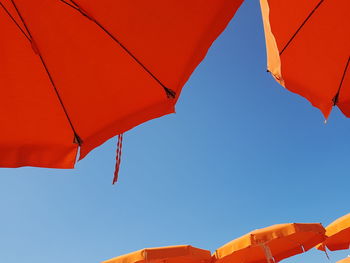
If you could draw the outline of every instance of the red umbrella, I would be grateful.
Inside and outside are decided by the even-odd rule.
[[[195,68],[202,60],[211,44],[224,29],[237,10],[243,0],[175,0],[127,1],[105,0],[101,1],[85,0],[0,0],[1,38],[0,84],[3,89],[0,104],[0,121],[2,125],[0,132],[0,167],[35,166],[57,168],[74,168],[78,148],[80,148],[80,159],[84,158],[90,151],[115,135],[120,134],[146,121],[174,112],[174,107],[183,86]],[[120,145],[119,145],[117,166],[119,165]]]
[[[333,106],[338,106],[346,116],[350,118],[350,77],[349,70],[350,54],[349,50],[350,44],[350,0],[329,1],[321,0],[294,0],[290,1],[270,0],[260,0],[264,24],[267,49],[268,65],[268,70],[278,82],[289,90],[299,94],[307,99],[316,107],[320,109],[327,119]]]

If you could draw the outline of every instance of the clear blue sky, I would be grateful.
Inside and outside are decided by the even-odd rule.
[[[125,135],[120,178],[117,185],[112,186],[116,140],[112,139],[94,151],[76,166],[76,170],[55,170],[35,168],[0,169],[0,262],[9,263],[27,262],[44,263],[96,263],[126,253],[147,247],[189,244],[213,251],[225,243],[254,229],[278,223],[295,222],[322,222],[325,226],[338,217],[350,212],[349,178],[350,158],[350,121],[341,115],[337,108],[333,111],[327,125],[323,123],[323,115],[303,98],[284,89],[276,83],[266,71],[265,45],[258,0],[247,0],[224,32],[214,44],[206,57],[186,85],[177,106],[177,113],[154,120],[137,127]],[[329,262],[323,253],[313,250],[308,253],[283,261],[287,263],[324,263]],[[346,256],[348,250],[331,254],[331,263]]]

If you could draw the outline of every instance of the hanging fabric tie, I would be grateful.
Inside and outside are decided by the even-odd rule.
[[[119,170],[121,159],[122,148],[123,134],[119,134],[118,137],[117,147],[116,152],[116,162],[114,175],[112,183],[113,185],[118,180],[118,176]]]

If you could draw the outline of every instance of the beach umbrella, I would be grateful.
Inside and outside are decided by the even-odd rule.
[[[115,135],[120,135],[126,131],[144,122],[173,112],[183,86],[193,71],[205,56],[212,43],[224,29],[233,16],[243,0],[152,0],[148,1],[138,0],[131,1],[109,0],[98,1],[86,0],[0,0],[1,37],[0,52],[0,84],[1,88],[0,111],[0,167],[34,166],[56,168],[73,168],[76,160],[78,149],[80,149],[79,159],[83,158],[93,149]],[[117,156],[120,162],[121,136]]]
[[[137,251],[104,261],[103,263],[210,263],[211,258],[210,251],[197,248],[193,247],[189,245],[181,245],[179,246],[174,246],[154,248],[148,248]]]
[[[0,46],[0,83],[1,87],[0,116],[0,167],[34,166],[56,168],[73,168],[80,147],[80,159],[84,158],[90,151],[112,137],[122,133],[146,121],[175,111],[174,107],[183,86],[197,65],[201,62],[212,43],[224,29],[237,10],[243,0],[220,0],[216,1],[204,0],[136,1],[46,0],[0,0],[1,38]],[[117,166],[119,166],[122,136],[118,137]]]
[[[324,234],[325,230],[320,223],[310,223],[306,224],[300,223],[290,223],[288,224],[280,224],[256,230],[249,233],[228,243],[216,250],[213,256],[214,263],[266,263],[277,262],[281,260],[306,251],[313,247],[325,238]]]
[[[350,257],[348,257],[339,261],[336,262],[338,263],[350,263]]]
[[[326,230],[326,234],[327,238],[320,244],[316,247],[318,249],[326,252],[326,248],[332,251],[336,250],[349,249],[350,249],[350,213],[348,214],[343,216],[339,218],[330,224],[325,228]]]
[[[264,26],[267,50],[268,70],[280,84],[289,90],[301,95],[310,101],[312,105],[320,109],[327,119],[333,106],[338,106],[346,116],[350,118],[350,77],[349,68],[350,54],[349,50],[350,44],[350,0],[329,1],[321,0],[296,0],[290,1],[268,0],[260,0]]]

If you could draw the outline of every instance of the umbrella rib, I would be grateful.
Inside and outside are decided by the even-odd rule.
[[[325,0],[320,0],[320,1],[310,13],[299,27],[281,51],[279,55],[283,55],[282,54],[289,45],[293,40],[302,28],[311,17],[314,13],[324,1]]]
[[[60,95],[50,72],[36,44],[25,21],[15,3],[14,0],[11,0],[11,1],[25,28],[27,32],[34,51],[39,57],[42,64],[54,89],[54,90],[59,101],[65,114],[71,128],[74,134],[74,143],[77,143],[80,147],[82,143],[82,141],[75,129],[73,124],[68,114],[68,112],[64,104]]]
[[[350,60],[350,56],[349,56],[341,79],[340,84],[338,88],[337,92],[333,99],[333,105],[334,107],[337,103],[339,98],[340,91],[342,87],[343,82],[345,78],[345,74],[346,75]]]
[[[74,0],[70,0],[71,4],[69,3],[65,0],[59,0],[63,3],[69,6],[74,9],[93,22],[99,27],[113,40],[135,61],[164,89],[168,98],[170,98],[174,99],[176,96],[176,92],[169,88],[164,85],[147,67],[124,45],[97,20],[89,15],[86,11],[77,4]]]
[[[30,38],[22,28],[17,22],[15,19],[3,4],[0,0],[0,5],[4,10],[6,13],[11,19],[15,24],[17,27],[23,34],[27,39],[28,40],[31,42],[31,39]]]

